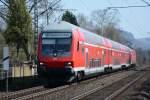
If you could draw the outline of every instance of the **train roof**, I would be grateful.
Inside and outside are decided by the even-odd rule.
[[[78,27],[74,25],[64,21],[62,21],[51,25],[49,25],[46,27],[45,27],[44,31],[54,31],[52,32],[56,31],[58,32],[61,31],[65,31],[72,32],[72,30],[77,28]]]
[[[103,46],[110,48],[112,48],[118,50],[127,51],[127,52],[131,50],[130,48],[117,42],[111,40],[104,37],[98,35],[92,32],[91,32],[79,27],[64,21],[62,21],[56,24],[50,25],[45,28],[44,31],[49,31],[50,33],[50,31],[54,32],[55,31],[60,32],[64,31],[62,32],[71,32],[76,29],[78,29],[82,32],[83,32],[85,39],[86,42],[92,44]]]

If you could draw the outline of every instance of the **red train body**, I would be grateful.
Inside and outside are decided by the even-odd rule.
[[[121,44],[108,39],[97,35],[91,32],[90,32],[66,22],[60,22],[60,23],[53,25],[50,26],[39,34],[38,47],[38,74],[43,77],[51,79],[60,80],[65,79],[63,80],[71,81],[77,78],[81,78],[85,77],[89,75],[98,74],[102,72],[105,72],[128,67],[136,64],[136,52],[128,47]]]

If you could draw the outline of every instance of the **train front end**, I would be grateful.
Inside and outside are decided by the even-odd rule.
[[[73,44],[72,46],[73,41],[72,36],[73,38],[71,31],[44,31],[39,35],[38,46],[38,75],[41,77],[46,78],[50,80],[57,81],[72,81],[72,79],[75,73],[73,70],[72,65],[73,67],[72,51],[73,53]]]

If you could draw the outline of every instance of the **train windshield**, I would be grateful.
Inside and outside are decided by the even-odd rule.
[[[70,56],[71,52],[71,33],[43,33],[42,38],[42,54],[45,56],[57,57]]]

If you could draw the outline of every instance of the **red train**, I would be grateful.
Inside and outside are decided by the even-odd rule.
[[[66,22],[63,21],[54,25],[50,25],[39,34],[38,45],[38,72],[39,76],[46,78],[50,80],[54,80],[59,81],[57,80],[66,81],[72,81],[77,79],[81,79],[85,77],[90,75],[94,75],[98,74],[102,72],[109,72],[113,70],[120,69],[124,69],[128,67],[133,66],[136,64],[136,52],[130,48],[121,44],[108,39],[88,31],[76,26]]]

